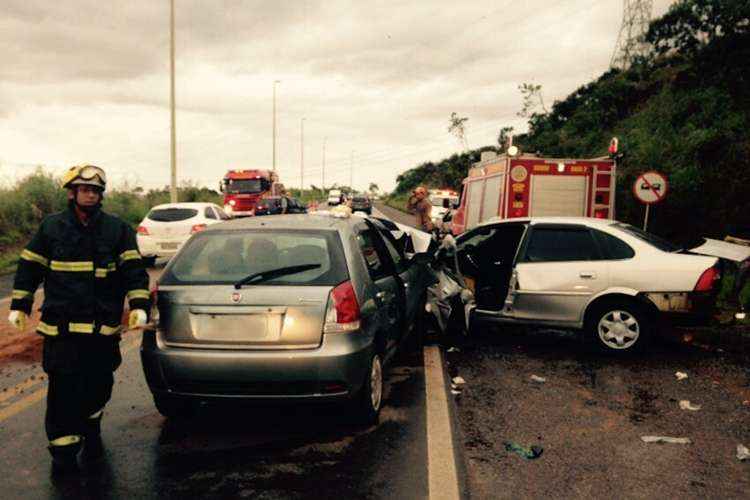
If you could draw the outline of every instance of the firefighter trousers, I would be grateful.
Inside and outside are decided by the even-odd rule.
[[[52,371],[48,373],[49,381],[45,422],[46,432],[51,446],[62,446],[78,443],[85,434],[92,421],[98,421],[106,404],[110,400],[114,379],[112,370],[93,369],[95,370],[84,370],[73,373]]]

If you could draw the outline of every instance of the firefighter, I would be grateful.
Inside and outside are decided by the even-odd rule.
[[[408,208],[411,213],[415,214],[416,218],[416,227],[426,232],[432,232],[434,228],[431,217],[431,212],[432,206],[430,202],[427,198],[427,191],[425,187],[420,186],[413,190],[408,202]]]
[[[68,190],[68,210],[45,217],[35,235],[21,253],[14,284],[9,322],[22,331],[32,308],[35,290],[44,282],[44,300],[36,332],[43,336],[43,368],[49,379],[45,423],[54,473],[65,473],[78,471],[77,455],[83,447],[82,460],[92,463],[104,456],[100,433],[103,410],[111,395],[114,372],[122,361],[119,347],[124,298],[129,300],[129,328],[146,325],[150,308],[149,280],[139,253],[134,232],[126,222],[100,210],[106,183],[105,171],[92,165],[70,167],[63,177],[62,187]]]

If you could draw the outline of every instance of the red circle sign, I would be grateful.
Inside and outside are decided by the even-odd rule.
[[[636,198],[644,204],[654,204],[663,200],[668,192],[668,184],[666,176],[658,172],[650,171],[639,176],[636,180],[633,186],[633,191]]]

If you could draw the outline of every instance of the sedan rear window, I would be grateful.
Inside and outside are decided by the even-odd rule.
[[[246,232],[232,231],[213,231],[196,234],[166,268],[160,283],[165,285],[176,284],[233,284],[253,274],[289,267],[317,263],[317,268],[264,281],[262,285],[317,285],[334,286],[348,279],[346,263],[338,232],[332,231],[298,231],[255,230]]]
[[[621,223],[616,223],[611,226],[630,234],[631,235],[665,252],[677,252],[681,249],[672,243],[662,238],[630,225]]]
[[[165,208],[161,209],[153,209],[147,216],[147,218],[153,221],[164,222],[174,222],[186,220],[194,217],[198,214],[197,210],[189,208]]]

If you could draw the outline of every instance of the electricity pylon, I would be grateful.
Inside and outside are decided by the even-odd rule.
[[[650,23],[653,0],[623,0],[623,18],[616,45],[610,63],[610,67],[624,70],[630,67],[636,57],[646,55],[648,51],[648,44],[644,41]]]

